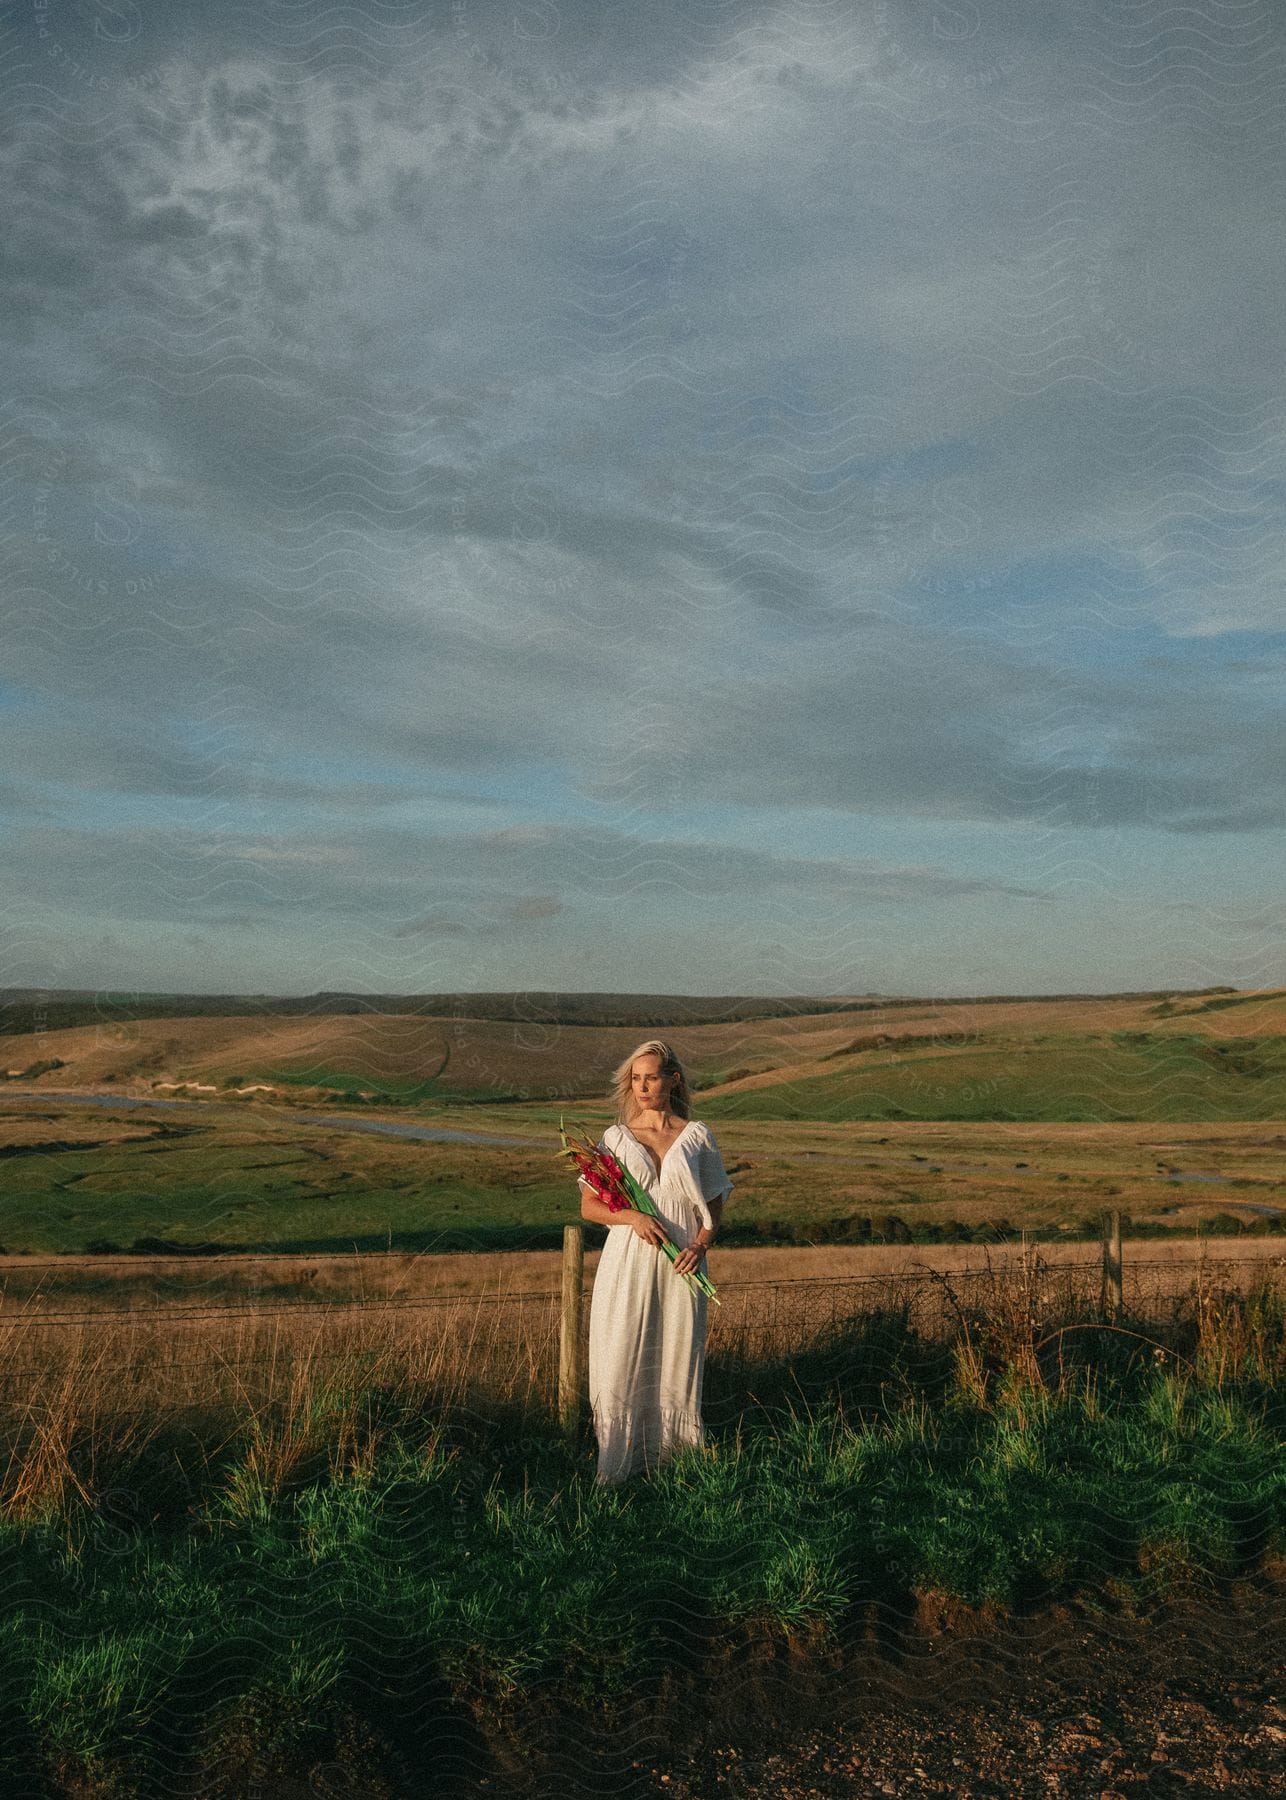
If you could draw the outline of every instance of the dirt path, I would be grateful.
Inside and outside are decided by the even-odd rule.
[[[576,1745],[527,1746],[521,1767],[507,1753],[470,1791],[502,1795],[665,1795],[687,1800],[833,1800],[841,1796],[951,1795],[963,1800],[1031,1795],[1071,1800],[1127,1800],[1131,1795],[1286,1795],[1286,1587],[1233,1600],[1173,1604],[1148,1624],[1061,1611],[984,1630],[958,1621],[936,1632],[930,1608],[905,1636],[889,1621],[892,1643],[860,1646],[822,1670],[795,1665],[785,1650],[732,1660],[719,1679],[666,1702],[660,1722],[643,1706],[626,1729],[604,1737],[589,1728]]]

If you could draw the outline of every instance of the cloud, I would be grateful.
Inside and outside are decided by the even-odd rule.
[[[134,906],[186,904],[218,863],[230,888],[327,918],[359,902],[415,938],[582,928],[566,856],[582,856],[599,893],[756,897],[860,895],[872,906],[989,897],[1000,909],[1043,889],[1037,864],[991,879],[949,849],[953,831],[1119,834],[1122,878],[1162,868],[1152,838],[1232,843],[1282,824],[1279,690],[1256,674],[1280,658],[1286,531],[1280,236],[1267,230],[1285,68],[1277,40],[1225,19],[1205,38],[1163,12],[1076,28],[1018,6],[921,8],[894,2],[865,15],[760,6],[726,21],[673,5],[374,13],[351,23],[174,8],[103,37],[88,11],[52,21],[59,49],[11,72],[6,181],[14,218],[0,257],[3,527],[12,668],[40,705],[10,728],[9,811],[37,827],[61,809],[69,830],[30,837],[34,877],[73,898],[64,855],[97,810],[93,850]],[[806,823],[807,855],[745,860],[787,811]],[[888,825],[881,857],[831,857],[853,819]],[[486,849],[487,827],[555,836]],[[427,867],[442,894],[411,898]]]
[[[527,895],[509,904],[508,917],[516,923],[546,920],[556,917],[565,910],[564,902],[556,895]]]
[[[606,828],[561,826],[523,835],[472,832],[440,833],[374,824],[338,837],[266,843],[215,830],[205,833],[168,828],[74,829],[43,823],[15,826],[14,855],[40,874],[36,888],[41,906],[73,905],[91,880],[97,903],[108,913],[124,919],[350,919],[387,931],[395,940],[503,933],[518,935],[558,920],[584,928],[596,913],[661,900],[697,917],[711,903],[753,897],[754,904],[823,909],[941,904],[976,898],[1043,902],[1042,891],[1000,878],[965,874],[930,865],[896,865],[869,858],[785,856],[743,846],[637,836]]]
[[[447,918],[426,917],[397,926],[393,934],[395,938],[453,938],[467,935],[470,927],[458,920]]]

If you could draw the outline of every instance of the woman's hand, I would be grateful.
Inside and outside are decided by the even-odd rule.
[[[696,1272],[704,1263],[706,1246],[695,1242],[680,1252],[673,1265],[675,1272],[681,1275]]]
[[[632,1209],[623,1215],[618,1213],[615,1217],[624,1219],[640,1238],[658,1249],[668,1240],[668,1235],[659,1219],[640,1211]]]

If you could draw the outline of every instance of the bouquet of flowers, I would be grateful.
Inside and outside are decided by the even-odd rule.
[[[588,1136],[569,1133],[560,1118],[562,1153],[572,1161],[580,1177],[613,1213],[631,1208],[659,1219],[657,1208],[647,1191],[611,1152],[596,1146]],[[683,1275],[693,1290],[702,1292],[720,1305],[715,1287],[702,1269]],[[667,1237],[660,1247],[673,1265],[680,1253],[679,1247]]]

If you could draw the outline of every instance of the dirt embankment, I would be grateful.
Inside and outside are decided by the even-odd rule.
[[[1022,1620],[998,1620],[925,1601],[914,1616],[870,1618],[865,1639],[825,1659],[764,1642],[727,1655],[722,1666],[669,1682],[661,1698],[643,1697],[607,1730],[590,1715],[574,1722],[556,1713],[525,1719],[512,1737],[488,1742],[473,1791],[501,1795],[670,1795],[679,1800],[846,1800],[866,1796],[939,1795],[965,1800],[1055,1795],[1061,1800],[1126,1800],[1131,1795],[1286,1795],[1286,1586],[1269,1578],[1253,1591],[1175,1601],[1148,1621],[1055,1609]]]

